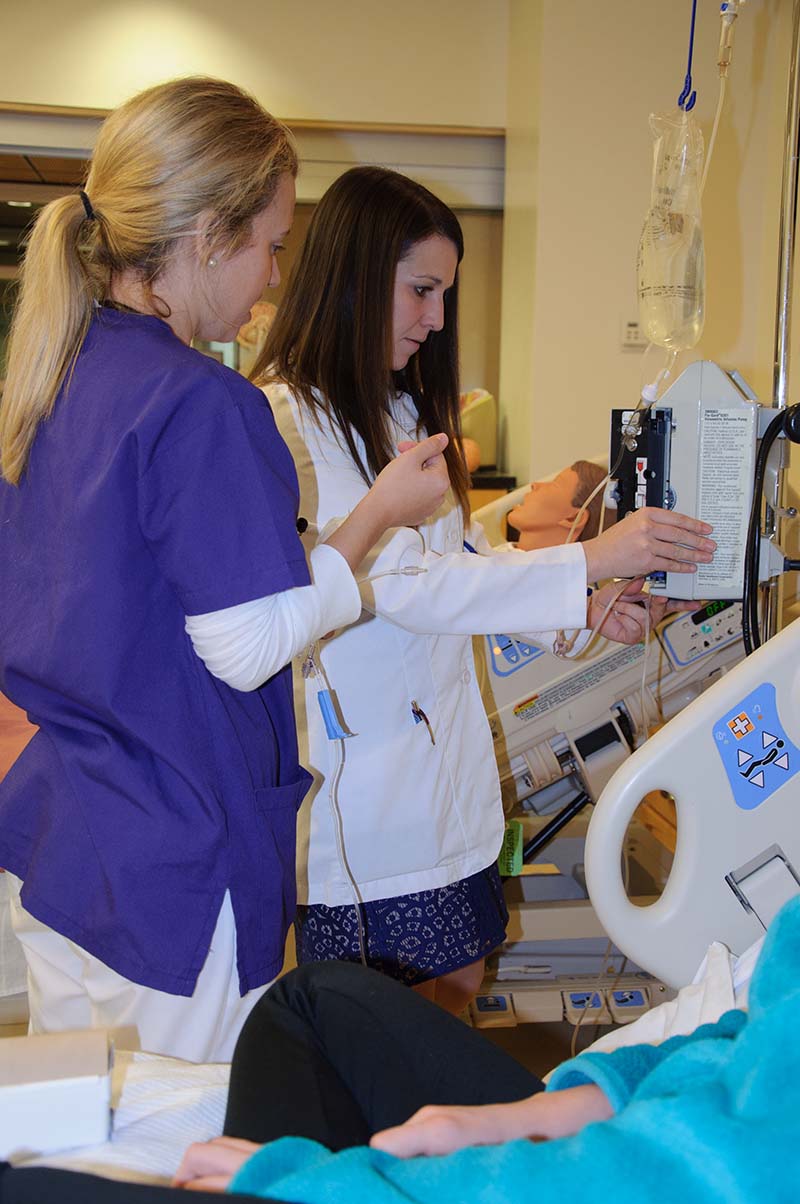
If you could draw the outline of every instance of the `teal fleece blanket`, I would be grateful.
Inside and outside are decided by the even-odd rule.
[[[701,1200],[705,1204],[796,1204],[800,1199],[800,994],[800,900],[788,902],[770,927],[751,985],[749,1013],[730,1011],[714,1024],[656,1046],[639,1045],[609,1053],[586,1053],[562,1065],[553,1075],[548,1091],[594,1082],[606,1092],[616,1112],[611,1120],[590,1125],[576,1136],[543,1143],[516,1141],[493,1147],[474,1147],[446,1156],[404,1160],[362,1147],[334,1154],[307,1138],[286,1138],[266,1146],[241,1168],[229,1190],[299,1204],[496,1204],[500,1201],[558,1204],[585,1198],[652,1198],[675,1204]]]

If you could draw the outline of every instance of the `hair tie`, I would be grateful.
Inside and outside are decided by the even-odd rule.
[[[90,220],[95,220],[97,216],[93,208],[87,193],[82,189],[79,189],[79,195],[84,208],[86,219]]]

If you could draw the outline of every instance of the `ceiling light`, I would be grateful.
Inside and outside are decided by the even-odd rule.
[[[29,201],[11,200],[6,202],[8,206],[12,207],[25,208],[30,208],[33,206],[33,202]]]

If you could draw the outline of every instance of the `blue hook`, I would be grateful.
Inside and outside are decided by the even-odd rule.
[[[684,87],[678,99],[677,106],[687,112],[691,111],[696,102],[696,90],[692,90],[692,79],[691,74],[686,74]]]
[[[692,90],[692,66],[697,0],[692,0],[692,10],[687,68],[683,89],[677,100],[678,107],[689,113],[694,106],[696,101],[696,91]]]

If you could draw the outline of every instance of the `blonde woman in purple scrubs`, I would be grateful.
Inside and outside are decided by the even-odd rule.
[[[358,617],[362,604],[352,571],[387,527],[420,521],[440,503],[449,484],[439,435],[393,460],[351,518],[307,560],[296,531],[298,494],[295,471],[262,393],[236,374],[190,348],[192,339],[231,340],[264,289],[280,280],[276,257],[292,223],[297,158],[289,132],[240,89],[221,81],[195,77],[151,88],[112,113],[101,130],[85,187],[42,208],[30,237],[10,343],[0,429],[0,688],[40,728],[0,786],[0,863],[9,873],[15,927],[27,957],[32,1031],[134,1025],[142,1048],[195,1060],[228,1060],[245,1015],[282,963],[284,939],[295,909],[295,815],[311,779],[298,762],[289,660],[311,640]]]

